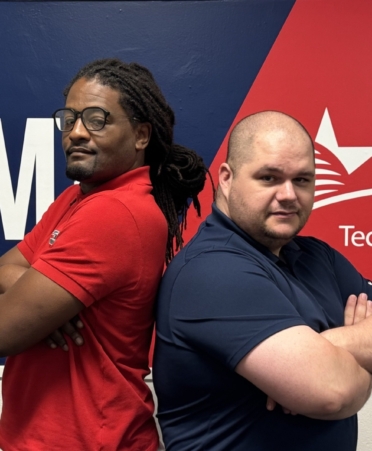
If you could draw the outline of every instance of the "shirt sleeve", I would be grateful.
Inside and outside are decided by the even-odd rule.
[[[194,259],[184,266],[172,288],[171,299],[170,313],[173,323],[171,327],[176,344],[185,347],[189,346],[191,350],[196,348],[233,369],[245,355],[261,342],[273,334],[290,327],[306,324],[290,301],[280,290],[263,267],[258,266],[241,256],[235,254],[231,258],[226,252],[224,256],[218,252],[211,252]]]
[[[30,232],[26,234],[24,238],[21,242],[16,245],[18,249],[30,264],[32,264],[34,258],[34,254],[36,250],[40,244],[45,235],[45,229],[48,228],[49,224],[54,222],[52,218],[59,217],[58,208],[59,202],[55,201],[50,206]],[[75,185],[65,190],[59,197],[59,200],[66,198],[70,200],[74,199],[79,188]]]
[[[39,222],[35,225],[31,231],[25,235],[24,239],[20,243],[16,244],[18,249],[30,264],[32,263],[34,253],[41,236],[43,236],[44,225],[48,222],[48,211],[43,214],[43,215]]]
[[[116,290],[123,287],[129,291],[137,285],[142,268],[142,256],[141,242],[135,218],[124,204],[116,199],[103,196],[97,196],[91,198],[78,208],[63,227],[53,245],[43,252],[32,266],[75,296],[87,307],[96,301],[104,298]]]

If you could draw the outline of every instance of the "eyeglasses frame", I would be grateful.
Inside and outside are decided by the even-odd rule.
[[[80,117],[81,120],[83,124],[87,131],[91,132],[94,131],[101,131],[105,126],[107,122],[107,118],[110,114],[110,112],[109,112],[104,109],[100,107],[87,107],[82,110],[83,111],[78,111],[72,108],[60,108],[55,111],[52,115],[55,125],[59,131],[64,132],[71,132],[73,129],[75,125],[78,118]],[[89,109],[98,109],[104,112],[104,122],[103,126],[99,129],[94,130],[90,130],[86,125],[83,119],[83,113]],[[61,110],[67,110],[71,111],[74,115],[74,122],[70,130],[61,130],[57,123],[57,120],[56,115],[59,111],[63,111]]]

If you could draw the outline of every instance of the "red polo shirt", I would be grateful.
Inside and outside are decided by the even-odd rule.
[[[163,267],[167,234],[167,224],[151,193],[152,189],[147,166],[129,172],[104,184],[84,195],[78,185],[71,186],[58,197],[35,227],[17,247],[34,268],[78,298],[87,307],[79,314],[84,324],[83,334],[85,343],[81,348],[70,344],[68,353],[60,349],[51,350],[42,342],[16,356],[7,358],[3,379],[3,410],[0,423],[0,447],[6,451],[110,450],[156,451],[159,444],[153,417],[153,403],[151,394],[143,379],[148,372],[148,354],[153,324],[153,304]]]

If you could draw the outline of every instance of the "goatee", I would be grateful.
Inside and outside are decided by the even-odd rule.
[[[77,166],[73,166],[71,167],[67,166],[65,171],[66,177],[72,180],[77,181],[83,181],[89,178],[93,175],[93,171],[86,168],[81,167]]]

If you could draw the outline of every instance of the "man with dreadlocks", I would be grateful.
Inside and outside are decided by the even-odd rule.
[[[202,161],[194,152],[173,143],[174,115],[149,71],[136,63],[126,64],[114,58],[91,62],[81,69],[65,90],[66,106],[53,114],[57,128],[62,132],[62,143],[66,158],[66,176],[81,183],[71,186],[61,194],[23,241],[0,258],[0,353],[7,356],[3,380],[3,410],[0,422],[0,446],[4,451],[115,450],[156,451],[158,439],[153,417],[153,402],[144,378],[148,371],[148,354],[153,324],[153,303],[164,265],[174,254],[173,245],[182,246],[182,239],[178,216],[184,221],[189,197],[199,211],[197,195],[204,185],[207,170]],[[84,326],[84,346],[50,350],[40,341],[78,314]]]

